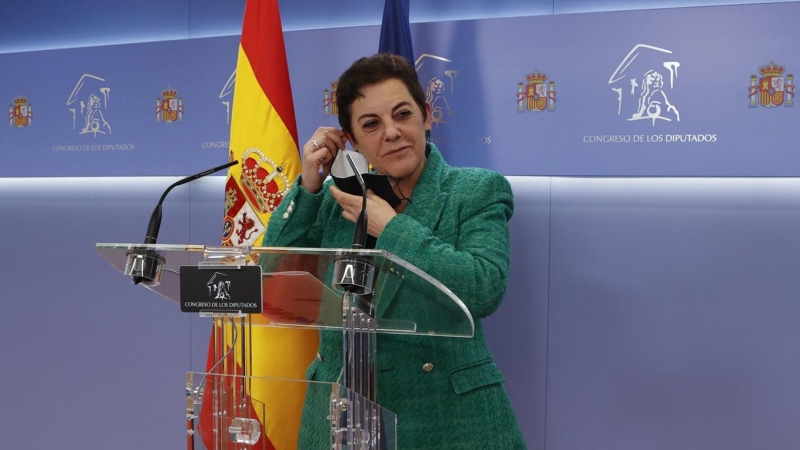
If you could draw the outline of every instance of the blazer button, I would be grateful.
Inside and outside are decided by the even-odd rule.
[[[422,370],[425,372],[430,372],[433,370],[434,366],[432,363],[426,363],[422,366]]]

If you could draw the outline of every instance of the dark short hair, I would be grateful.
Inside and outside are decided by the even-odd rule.
[[[352,135],[351,107],[358,97],[362,97],[361,88],[371,85],[390,79],[398,79],[405,85],[414,101],[422,111],[423,120],[427,120],[427,113],[425,105],[425,95],[413,65],[404,57],[388,53],[380,53],[370,56],[361,58],[354,62],[341,76],[338,83],[336,104],[339,112],[339,123],[343,131]]]

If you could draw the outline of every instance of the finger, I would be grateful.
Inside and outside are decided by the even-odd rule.
[[[359,196],[355,196],[342,191],[333,185],[331,188],[331,193],[335,200],[341,205],[343,209],[351,209],[353,210],[360,209],[361,202],[361,198]]]
[[[318,145],[314,148],[318,149],[322,147],[326,147],[335,151],[344,147],[345,137],[342,132],[334,128],[321,128],[317,134],[316,132],[313,140]]]
[[[370,202],[374,202],[378,204],[384,204],[388,205],[388,202],[377,194],[372,191],[372,190],[368,189],[367,192],[367,197]]]
[[[312,137],[311,142],[313,148],[311,151],[314,157],[314,162],[328,166],[336,157],[340,148],[343,148],[343,138],[338,130],[332,129],[327,129]]]
[[[332,128],[325,131],[325,136],[327,145],[326,146],[332,150],[337,151],[340,149],[344,149],[347,139],[342,131]]]
[[[356,220],[356,216],[346,209],[343,209],[342,213],[342,217],[347,220],[353,222],[357,221]]]
[[[338,203],[344,207],[349,204],[348,198],[350,195],[341,190],[335,186],[331,186],[331,193],[334,198]]]
[[[322,148],[319,144],[319,138],[317,135],[313,135],[303,147],[303,152],[304,160],[310,162],[317,162],[321,156],[320,151]]]
[[[325,163],[332,160],[331,151],[324,143],[325,142],[325,138],[321,136],[314,136],[310,141],[310,146],[308,149],[308,160],[311,162],[316,164],[321,163]]]
[[[333,198],[341,205],[342,201],[342,191],[335,186],[335,185],[330,186],[330,191]]]
[[[338,149],[331,149],[326,147],[327,151],[325,155],[326,156],[323,156],[324,163],[327,165],[331,165],[333,161],[336,157],[338,153]]]
[[[325,135],[326,127],[318,127],[312,135],[304,146],[304,148],[310,148],[314,150],[319,150],[321,147],[323,139]]]
[[[322,147],[318,150],[315,150],[312,156],[316,163],[322,166],[328,167],[332,162],[335,158],[335,153],[327,147]]]

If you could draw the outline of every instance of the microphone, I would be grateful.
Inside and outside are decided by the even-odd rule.
[[[367,214],[367,193],[366,184],[361,174],[357,168],[349,153],[345,153],[345,156],[353,171],[362,190],[362,209],[356,222],[352,247],[354,249],[362,249],[366,248],[368,219]]]
[[[164,261],[162,257],[157,254],[152,250],[137,250],[128,255],[128,261],[126,265],[126,273],[131,275],[134,284],[145,283],[143,284],[154,286],[158,284],[160,279],[160,270]],[[235,160],[219,166],[187,177],[177,181],[168,187],[162,195],[151,216],[144,239],[144,244],[148,245],[156,243],[162,219],[162,205],[168,193],[174,188],[210,174],[214,173],[235,165],[240,162]]]
[[[225,164],[190,176],[177,181],[168,187],[162,195],[151,216],[145,237],[144,244],[156,244],[162,217],[162,205],[164,200],[167,195],[173,188],[205,176],[222,170],[232,166],[238,164],[238,160],[234,160]]]
[[[357,296],[369,296],[373,291],[376,272],[375,266],[369,257],[349,256],[336,260],[334,267],[333,282],[334,288],[340,288]],[[344,154],[354,173],[362,190],[362,209],[356,222],[353,240],[352,249],[365,249],[367,240],[367,194],[366,183],[349,153]],[[363,304],[359,303],[359,307],[374,317],[374,308],[370,301]]]

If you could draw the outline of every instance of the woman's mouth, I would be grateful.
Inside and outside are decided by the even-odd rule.
[[[409,148],[411,148],[408,146],[404,146],[399,148],[391,150],[383,155],[386,157],[392,157],[400,154]]]

